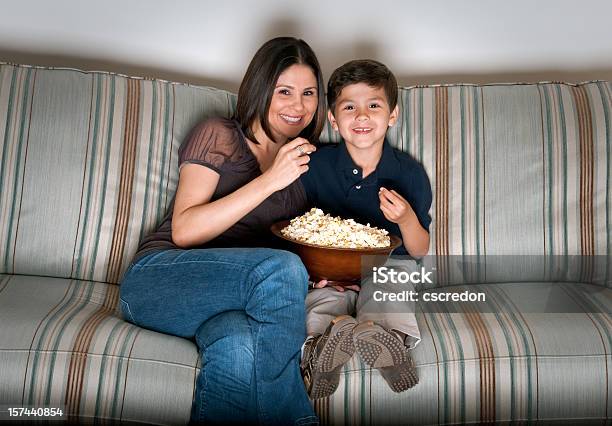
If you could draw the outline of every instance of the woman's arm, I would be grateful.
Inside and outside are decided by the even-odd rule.
[[[232,193],[220,199],[210,202],[219,181],[219,174],[211,169],[197,164],[186,164],[181,168],[172,219],[172,240],[178,246],[184,248],[205,243],[220,235],[256,207],[273,193],[289,185],[308,169],[309,155],[301,155],[296,148],[301,145],[304,152],[313,152],[316,148],[303,139],[299,138],[284,145],[279,151],[272,166],[263,174]]]

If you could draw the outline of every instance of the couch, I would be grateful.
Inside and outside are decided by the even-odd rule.
[[[173,425],[187,423],[200,362],[194,342],[140,328],[121,319],[118,283],[142,237],[157,226],[170,202],[178,180],[177,149],[193,125],[206,117],[232,115],[236,95],[213,88],[107,73],[1,63],[0,74],[0,407],[61,407],[66,419],[82,422],[136,422]],[[600,81],[574,85],[560,83],[470,85],[464,84],[399,88],[400,122],[387,134],[393,145],[412,154],[428,171],[433,191],[430,255],[439,257],[497,255],[611,257],[612,84]],[[416,310],[423,341],[412,351],[421,383],[400,395],[389,391],[377,371],[368,369],[356,355],[343,369],[337,393],[314,404],[323,424],[434,424],[555,421],[563,418],[573,424],[610,421],[612,417],[612,335],[610,267],[596,280],[523,279],[458,283],[448,289],[469,285],[487,292],[490,302],[501,308],[490,312]],[[534,299],[553,290],[574,308],[569,312],[523,310],[514,298]],[[337,139],[328,125],[321,137],[327,143]]]

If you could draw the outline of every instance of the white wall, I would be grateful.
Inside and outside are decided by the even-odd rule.
[[[107,70],[217,86],[235,90],[253,53],[265,40],[278,35],[296,35],[308,41],[317,53],[327,78],[333,69],[349,59],[365,56],[383,61],[395,72],[402,84],[454,82],[612,79],[612,1],[608,0],[405,0],[337,0],[229,0],[225,1],[169,0],[0,0],[0,60]]]

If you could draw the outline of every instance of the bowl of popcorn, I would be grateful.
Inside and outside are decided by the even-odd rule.
[[[272,225],[271,230],[277,236],[288,242],[290,249],[299,255],[310,275],[310,279],[316,282],[325,279],[336,285],[351,285],[360,282],[362,269],[362,256],[369,255],[363,260],[368,262],[367,267],[381,266],[394,249],[402,244],[401,239],[383,229],[361,224],[352,219],[344,219],[326,214],[321,209],[313,208],[301,216]]]

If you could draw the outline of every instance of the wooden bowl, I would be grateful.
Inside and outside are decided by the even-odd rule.
[[[278,237],[288,242],[290,249],[300,257],[310,275],[310,279],[316,282],[326,279],[336,285],[351,285],[360,282],[362,269],[362,255],[378,256],[367,259],[372,264],[367,266],[368,268],[382,265],[391,252],[402,244],[401,239],[395,235],[389,234],[391,242],[390,247],[378,248],[338,248],[322,246],[300,242],[285,236],[280,232],[290,223],[289,219],[271,225],[271,231]]]

